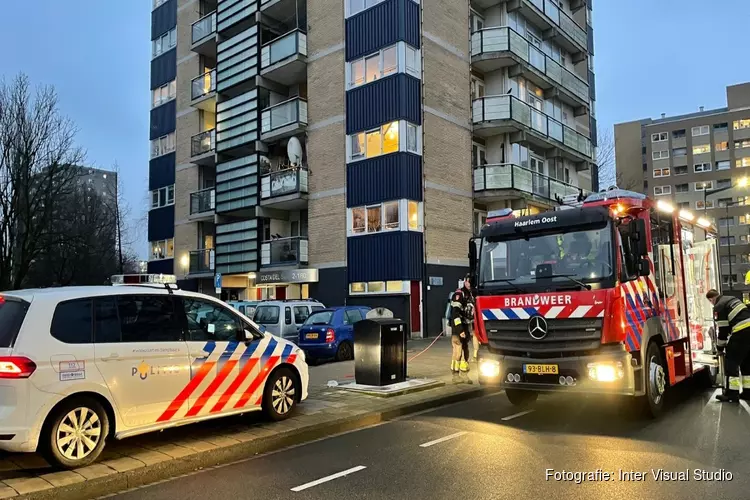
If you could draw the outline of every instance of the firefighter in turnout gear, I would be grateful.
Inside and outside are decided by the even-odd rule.
[[[452,345],[452,354],[451,371],[455,374],[469,371],[468,361],[469,357],[469,343],[473,321],[474,307],[473,296],[470,290],[470,282],[468,276],[464,279],[464,285],[453,293],[451,300],[451,323],[452,335],[451,339]]]
[[[714,306],[714,315],[718,332],[717,348],[725,350],[725,382],[724,393],[717,396],[718,400],[724,402],[738,401],[740,393],[743,389],[750,392],[750,310],[742,301],[734,297],[721,295],[717,290],[713,289],[707,292],[706,297]]]

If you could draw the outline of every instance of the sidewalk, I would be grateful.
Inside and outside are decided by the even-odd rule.
[[[450,361],[450,340],[442,337],[427,351],[414,357],[433,341],[411,340],[408,345],[409,378],[435,378],[446,383],[440,387],[404,395],[385,398],[354,393],[326,386],[331,379],[341,384],[354,381],[354,362],[330,363],[310,367],[309,398],[299,406],[296,415],[281,423],[266,423],[259,413],[217,419],[118,441],[110,440],[101,457],[95,464],[73,471],[55,471],[37,454],[0,454],[0,498],[39,498],[72,499],[89,498],[127,489],[204,468],[370,425],[410,413],[479,396],[484,392],[477,383],[475,370],[471,375],[475,384],[455,384],[448,369]]]

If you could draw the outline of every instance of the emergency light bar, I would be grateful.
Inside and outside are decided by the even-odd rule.
[[[490,211],[488,213],[486,220],[487,223],[491,223],[500,220],[513,217],[513,210],[510,208],[501,209]]]
[[[585,199],[584,203],[594,202],[622,198],[633,198],[642,200],[647,199],[645,195],[641,193],[615,188],[607,191],[603,191],[598,193],[593,193]]]
[[[151,284],[164,284],[162,285],[176,284],[177,280],[175,275],[163,274],[129,274],[125,275],[113,275],[110,282],[114,285]]]

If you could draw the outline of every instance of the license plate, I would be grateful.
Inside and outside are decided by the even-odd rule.
[[[558,365],[552,364],[525,364],[524,367],[524,373],[528,374],[549,375],[547,374],[558,375]]]
[[[317,339],[318,337],[318,333],[307,333],[305,337],[307,339]]]

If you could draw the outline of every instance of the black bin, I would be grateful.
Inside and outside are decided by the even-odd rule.
[[[354,333],[355,379],[357,384],[380,386],[406,381],[406,335],[407,327],[405,321],[393,318],[374,318],[360,320],[354,324]]]

